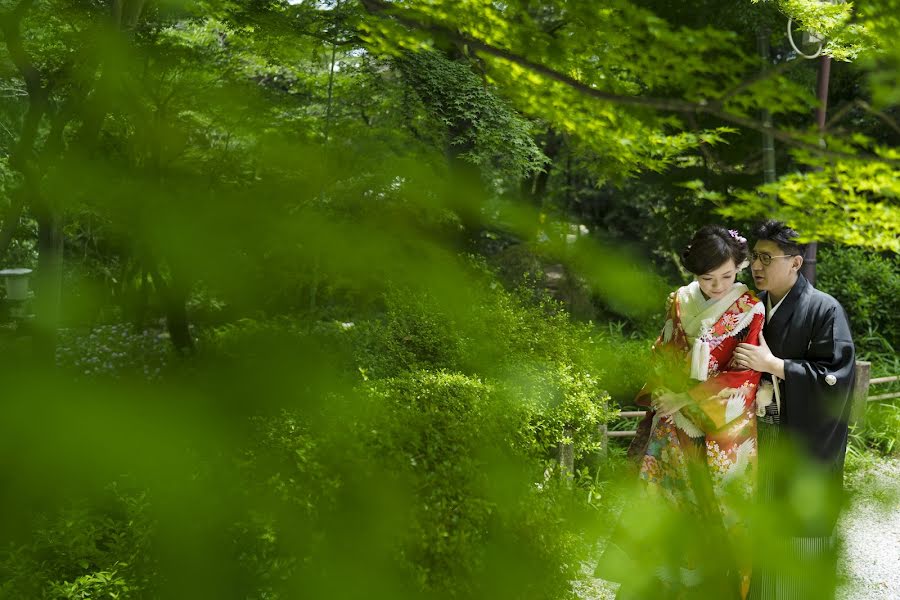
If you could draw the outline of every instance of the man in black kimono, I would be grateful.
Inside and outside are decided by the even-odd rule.
[[[735,365],[760,371],[771,387],[761,386],[758,396],[759,492],[763,516],[754,526],[758,544],[751,588],[752,600],[828,599],[834,595],[836,563],[835,526],[839,514],[855,362],[855,353],[848,320],[842,306],[832,297],[814,288],[800,272],[805,248],[796,242],[797,233],[779,221],[768,221],[758,226],[750,264],[755,282],[768,311],[760,346],[738,345],[734,359]]]

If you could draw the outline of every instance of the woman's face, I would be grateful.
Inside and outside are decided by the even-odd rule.
[[[702,292],[708,299],[718,299],[722,297],[731,289],[734,284],[738,269],[733,259],[730,259],[723,264],[707,273],[697,276],[697,279]]]

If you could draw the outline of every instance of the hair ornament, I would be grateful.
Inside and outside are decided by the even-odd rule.
[[[728,231],[731,236],[732,237],[736,240],[741,243],[745,243],[748,241],[742,236],[741,236],[737,230],[729,229]]]

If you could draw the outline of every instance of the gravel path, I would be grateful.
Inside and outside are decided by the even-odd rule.
[[[887,461],[880,461],[853,478],[853,486],[859,493],[842,520],[845,544],[842,574],[847,578],[847,584],[837,596],[842,600],[900,600],[900,458]]]
[[[846,582],[837,595],[838,600],[900,600],[900,459],[879,460],[849,479],[851,489],[855,490],[854,498],[841,521],[845,545],[841,565],[842,575]],[[587,600],[612,600],[619,585],[591,577],[594,565],[584,565],[582,579],[573,583],[580,599]]]

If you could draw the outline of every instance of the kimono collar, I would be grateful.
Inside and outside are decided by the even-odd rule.
[[[794,285],[787,293],[780,303],[779,308],[767,323],[765,327],[766,334],[768,340],[770,335],[769,331],[781,331],[785,329],[793,314],[795,306],[802,295],[811,287],[807,279],[800,273],[797,280]],[[767,291],[764,300],[768,304],[769,295]]]
[[[703,295],[698,282],[694,281],[690,284],[681,288],[678,293],[678,297],[681,309],[681,322],[685,332],[690,338],[695,338],[700,335],[704,324],[708,326],[715,322],[741,296],[750,290],[744,283],[737,283],[721,298],[717,300],[707,300]]]

